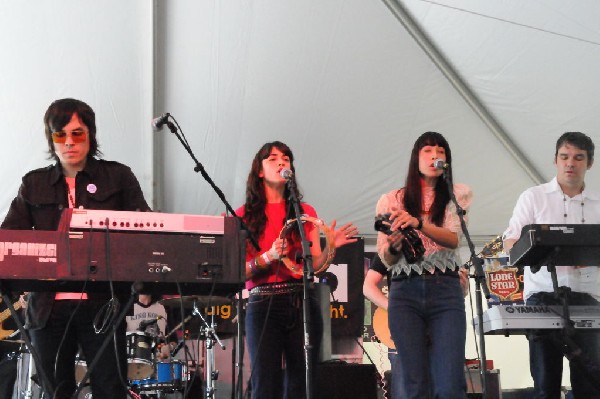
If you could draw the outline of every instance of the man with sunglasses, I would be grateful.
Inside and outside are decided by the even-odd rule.
[[[100,153],[96,136],[95,114],[91,107],[82,101],[67,98],[52,102],[44,117],[45,131],[50,157],[57,161],[54,165],[34,170],[24,176],[17,196],[12,202],[7,215],[0,229],[14,229],[57,230],[62,210],[70,208],[136,211],[150,211],[138,182],[130,168],[120,163],[99,159]],[[109,321],[111,312],[118,313],[118,302],[124,303],[124,298],[111,298],[110,293],[74,293],[32,292],[29,297],[26,315],[26,325],[41,362],[36,368],[42,368],[51,385],[44,388],[51,398],[70,398],[75,390],[75,357],[80,346],[86,359],[94,359],[107,335],[112,335],[112,326]],[[125,336],[125,321],[117,325],[116,344],[112,341],[102,353],[96,366],[92,369],[90,381],[94,398],[125,398],[127,392],[125,383],[127,366]]]

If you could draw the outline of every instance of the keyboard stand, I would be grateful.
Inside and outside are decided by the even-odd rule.
[[[557,331],[553,331],[549,333],[555,345],[559,346],[562,350],[563,354],[568,360],[579,364],[586,375],[587,379],[596,389],[600,394],[600,366],[596,360],[590,358],[585,353],[573,339],[575,332],[574,322],[570,319],[569,304],[569,296],[572,288],[564,286],[558,286],[558,280],[556,270],[556,260],[561,250],[561,246],[556,246],[547,256],[535,265],[530,266],[532,273],[537,273],[540,269],[542,265],[546,265],[547,269],[551,276],[554,295],[562,309],[561,317],[563,321],[563,327]]]

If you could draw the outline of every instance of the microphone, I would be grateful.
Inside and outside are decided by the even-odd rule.
[[[338,287],[338,279],[336,275],[334,273],[330,272],[326,272],[319,278],[319,282],[325,284],[329,286],[332,294]]]
[[[169,113],[165,113],[155,118],[151,121],[151,124],[154,131],[158,131],[162,129],[163,125],[165,125],[170,115]]]
[[[138,329],[139,331],[143,331],[149,326],[158,322],[158,320],[162,319],[163,317],[159,315],[158,316],[152,319],[148,320],[144,320],[140,322]]]
[[[179,352],[185,343],[185,342],[186,341],[183,340],[179,341],[176,347],[171,351],[170,356],[173,357]]]
[[[450,166],[450,164],[441,159],[436,159],[433,164],[433,166],[437,169],[448,169]]]
[[[293,174],[293,172],[289,169],[285,169],[285,168],[281,170],[279,174],[280,174],[280,176],[286,180],[290,180],[292,178]]]

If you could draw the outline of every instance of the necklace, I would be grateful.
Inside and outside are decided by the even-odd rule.
[[[66,178],[65,176],[65,178],[67,185],[67,190],[69,205],[70,208],[74,208],[76,207],[75,203],[75,199],[72,193],[71,185],[69,183],[69,178]],[[73,183],[74,186],[74,179],[72,179]],[[73,186],[73,190],[74,192],[74,188]]]
[[[563,211],[564,211],[563,215],[565,224],[567,223],[567,215],[568,217],[567,208],[567,197],[563,192]],[[581,198],[580,202],[581,208],[581,223],[583,224],[585,223],[584,208],[585,203],[584,202],[583,195],[582,193],[580,194]]]
[[[70,208],[75,208],[75,201],[71,193],[71,191],[72,190],[68,189],[68,193],[69,201]]]

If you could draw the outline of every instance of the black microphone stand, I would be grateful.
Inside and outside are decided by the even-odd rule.
[[[169,129],[177,138],[191,157],[195,164],[194,170],[197,174],[199,172],[202,176],[209,184],[214,191],[219,197],[229,213],[234,217],[239,220],[241,228],[246,231],[248,230],[243,221],[235,212],[227,200],[223,192],[214,182],[210,176],[209,176],[204,167],[196,158],[187,141],[183,136],[179,134],[178,129],[172,122],[167,120],[165,123]],[[261,248],[253,237],[247,236],[257,251]],[[174,118],[169,114],[169,118]]]
[[[37,350],[33,347],[27,330],[25,330],[21,317],[16,312],[9,294],[9,290],[4,285],[4,281],[0,279],[0,296],[5,303],[21,335],[21,338],[24,342],[25,346],[29,351],[31,358],[30,362],[37,365],[41,364],[40,358]],[[41,366],[37,371],[40,378],[40,384],[43,390],[50,392],[54,392],[55,387],[54,386],[49,379],[45,371]],[[32,378],[30,374],[28,378]]]
[[[295,188],[295,182],[292,176],[286,181],[289,189],[289,199],[294,211],[299,235],[301,240],[303,261],[303,317],[304,339],[305,364],[306,368],[305,379],[306,399],[313,399],[313,359],[312,354],[313,348],[310,342],[310,327],[311,323],[310,304],[310,297],[309,286],[312,281],[314,276],[313,261],[312,255],[310,251],[310,244],[306,237],[305,231],[301,219],[301,213],[299,201],[296,195]]]
[[[449,177],[448,170],[446,167],[443,171],[443,180],[447,183],[452,202],[454,203],[461,225],[461,229],[467,242],[470,252],[470,259],[474,269],[474,273],[473,277],[476,285],[476,313],[479,321],[478,326],[478,333],[480,345],[480,372],[482,391],[482,399],[487,399],[487,365],[484,333],[483,326],[483,306],[482,289],[487,300],[490,298],[490,293],[485,280],[485,274],[483,268],[483,260],[476,255],[474,245],[469,233],[464,219],[465,211],[459,204],[454,193],[453,183]]]
[[[167,119],[165,123],[169,129],[177,138],[195,163],[194,171],[201,174],[203,178],[207,181],[214,191],[219,197],[229,213],[239,221],[241,230],[248,232],[247,227],[243,221],[235,212],[225,197],[222,191],[214,182],[208,174],[202,164],[196,158],[183,133],[179,134],[177,121],[169,113],[167,118],[172,118],[177,126]],[[243,383],[243,320],[244,318],[240,316],[242,314],[243,304],[241,289],[238,293],[237,306],[238,312],[238,327],[237,331],[238,335],[237,340],[238,354],[241,354],[237,363],[238,369],[238,383],[236,392],[238,399],[242,399],[243,393],[242,387]],[[249,233],[247,237],[256,250],[260,250],[258,243]]]

